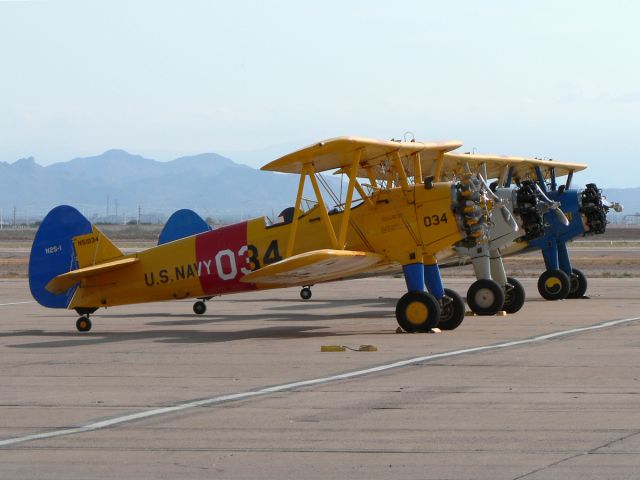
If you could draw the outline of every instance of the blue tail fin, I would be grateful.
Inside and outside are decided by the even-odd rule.
[[[63,205],[55,208],[49,212],[42,222],[35,236],[31,251],[29,265],[29,282],[32,295],[41,305],[52,308],[66,308],[75,292],[76,286],[70,288],[67,292],[57,295],[48,292],[45,287],[49,281],[58,275],[65,273],[77,268],[77,262],[73,242],[75,236],[92,233],[92,225],[78,210],[70,206]]]
[[[187,209],[182,209],[173,213],[166,223],[159,236],[158,245],[164,244],[176,240],[211,230],[211,228],[198,214],[191,210]]]

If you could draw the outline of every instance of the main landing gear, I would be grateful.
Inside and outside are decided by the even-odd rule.
[[[444,288],[444,296],[439,300],[441,313],[439,322],[437,327],[443,330],[454,330],[461,324],[465,316],[465,306],[462,297],[456,292],[450,289]]]
[[[547,300],[559,300],[567,298],[570,292],[571,286],[571,282],[569,276],[561,270],[557,269],[550,269],[541,274],[538,281],[538,289],[541,296]]]
[[[570,290],[567,298],[584,298],[588,285],[586,276],[578,269],[572,267],[572,272],[570,276]]]
[[[439,303],[434,296],[426,292],[414,291],[410,291],[401,297],[396,306],[396,319],[401,328],[410,333],[415,332],[426,332],[438,326],[440,318],[440,307]]]
[[[547,270],[540,275],[538,282],[538,289],[542,297],[548,300],[558,300],[568,298],[584,298],[587,288],[587,277],[579,270],[572,267],[566,243],[567,242],[554,239],[550,241],[541,248]]]
[[[301,299],[305,300],[309,300],[312,296],[311,286],[305,286],[301,289],[300,294]]]
[[[442,282],[437,263],[428,265],[416,264],[404,265],[403,270],[409,292],[402,296],[396,305],[396,318],[401,328],[407,332],[427,332],[437,327],[443,330],[453,330],[461,324],[465,316],[465,308],[463,300],[455,291],[443,288]],[[425,285],[429,293],[424,291]]]
[[[526,298],[525,291],[521,283],[516,279],[512,277],[507,277],[507,282],[504,288],[505,298],[503,308],[509,314],[515,313],[523,307]]]
[[[204,303],[214,297],[203,297],[194,303],[193,308],[194,313],[198,315],[202,315],[206,312],[207,308],[206,303]]]
[[[478,315],[494,315],[502,309],[505,301],[505,292],[501,286],[495,281],[483,278],[476,281],[469,288],[467,294],[467,302],[471,310]]]

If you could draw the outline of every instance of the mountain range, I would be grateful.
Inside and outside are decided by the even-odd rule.
[[[298,185],[298,176],[262,171],[236,163],[228,158],[212,153],[181,157],[172,161],[162,162],[114,149],[97,156],[79,158],[42,167],[31,157],[21,159],[13,163],[0,162],[0,203],[5,219],[13,215],[14,205],[20,218],[25,215],[41,217],[54,206],[61,204],[73,205],[91,218],[117,215],[132,218],[136,216],[139,207],[144,214],[168,215],[180,208],[191,208],[204,216],[219,217],[241,217],[276,214],[294,202]]]
[[[123,150],[113,149],[96,156],[79,158],[42,167],[31,157],[18,160],[12,163],[0,162],[0,216],[6,221],[13,216],[14,206],[18,218],[41,218],[53,207],[60,204],[72,204],[91,219],[106,218],[116,222],[136,218],[139,207],[143,215],[155,215],[160,221],[179,208],[191,208],[203,216],[225,221],[262,215],[275,215],[295,201],[299,178],[295,175],[286,175],[258,170],[214,153],[186,156],[167,162],[162,162],[129,153]],[[604,192],[610,200],[622,203],[626,212],[611,217],[619,223],[626,215],[640,212],[640,188],[610,189],[604,188]],[[340,184],[339,178],[327,178],[333,189],[339,192]]]

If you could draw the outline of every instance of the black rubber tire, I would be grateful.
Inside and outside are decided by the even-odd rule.
[[[444,289],[444,296],[440,301],[440,306],[441,312],[439,322],[437,326],[442,330],[454,330],[462,323],[465,317],[465,305],[461,296],[456,292],[450,289]]]
[[[505,287],[505,299],[503,309],[510,314],[518,312],[524,305],[526,298],[525,290],[520,282],[516,279],[512,277],[507,277],[507,284]]]
[[[76,327],[79,332],[87,332],[91,330],[92,324],[91,320],[86,316],[80,316],[76,322]]]
[[[500,311],[503,307],[505,296],[503,288],[495,281],[487,279],[481,279],[474,282],[470,287],[467,293],[467,303],[472,311],[478,315],[494,315]]]
[[[438,326],[440,318],[440,306],[438,300],[431,294],[424,292],[417,292],[413,291],[407,293],[401,297],[396,306],[396,319],[401,328],[407,332],[428,331]]]
[[[568,275],[561,270],[551,269],[552,270],[547,270],[540,275],[538,282],[538,289],[540,294],[544,299],[552,301],[566,299],[570,291],[570,280]]]
[[[587,279],[583,272],[578,269],[573,268],[570,277],[570,291],[567,298],[580,298],[584,297],[587,290],[588,284]]]
[[[206,304],[205,302],[200,300],[200,301],[195,302],[193,305],[193,310],[195,314],[200,315],[204,314],[206,312],[207,308]]]
[[[310,288],[309,287],[305,287],[301,289],[300,293],[300,297],[304,300],[309,300],[312,296],[312,292]]]

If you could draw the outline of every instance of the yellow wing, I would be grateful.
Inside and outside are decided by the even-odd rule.
[[[553,168],[556,178],[586,169],[588,165],[582,164],[522,157],[460,153],[444,153],[443,175],[457,175],[465,171],[465,164],[474,172],[480,172],[486,170],[486,179],[500,178],[510,169],[512,170],[511,177],[523,179],[532,178],[537,179],[536,168],[540,169],[545,179],[549,179]],[[428,174],[434,170],[434,166],[423,163],[423,173]]]
[[[467,171],[467,165],[473,173],[486,173],[486,179],[500,178],[512,168],[512,178],[536,178],[536,167],[541,169],[543,175],[547,180],[551,175],[551,169],[555,170],[555,176],[559,177],[586,169],[588,165],[582,164],[513,156],[485,155],[462,153],[449,153],[451,149],[443,151],[433,150],[401,152],[400,159],[407,177],[415,177],[416,164],[413,160],[414,154],[419,153],[420,170],[419,174],[423,176],[436,176],[436,182],[459,176]],[[377,163],[361,164],[356,176],[360,178],[366,178],[378,180],[386,180],[390,169],[396,168],[391,164],[383,161],[381,156]],[[341,169],[336,173],[345,173],[346,169]]]
[[[384,257],[380,255],[366,252],[323,249],[299,254],[266,266],[250,273],[242,278],[242,282],[276,286],[301,286],[340,279],[370,270],[384,261]]]
[[[338,137],[317,143],[282,157],[262,167],[262,170],[266,170],[287,173],[301,173],[305,165],[311,164],[315,173],[350,166],[354,155],[357,151],[361,151],[360,162],[363,174],[357,176],[365,176],[366,167],[375,167],[385,162],[390,155],[398,153],[401,159],[417,154],[426,159],[434,159],[446,152],[454,150],[463,144],[457,141],[433,142],[414,142],[386,141],[357,137]]]

